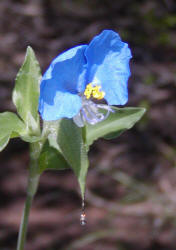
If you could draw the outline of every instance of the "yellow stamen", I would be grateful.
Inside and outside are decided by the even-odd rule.
[[[105,95],[105,92],[101,91],[100,92],[100,88],[102,87],[98,86],[93,87],[92,84],[93,83],[89,83],[86,87],[85,91],[84,92],[85,97],[86,95],[86,99],[90,99],[92,97],[99,100],[103,99]]]

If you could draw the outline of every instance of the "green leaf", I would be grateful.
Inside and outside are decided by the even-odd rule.
[[[10,134],[13,132],[11,131],[17,132],[19,134],[24,132],[25,130],[25,126],[24,124],[15,113],[9,112],[2,112],[4,113],[0,113],[0,138],[5,136],[5,135]]]
[[[43,171],[51,169],[60,170],[67,169],[70,167],[64,158],[59,151],[49,145],[49,144],[48,140],[43,147],[42,151],[39,157],[39,173],[40,175]]]
[[[117,132],[113,132],[108,134],[103,137],[104,139],[109,140],[116,138],[122,134],[125,130],[124,128],[124,130],[120,130]]]
[[[10,134],[8,135],[7,135],[4,137],[0,138],[0,152],[6,147],[8,143],[10,138]]]
[[[5,113],[0,113],[0,151],[2,151],[8,143],[9,139],[12,138],[19,136],[21,134],[25,133],[25,126],[24,124],[17,115],[11,112],[3,112]]]
[[[118,136],[123,132],[126,130],[131,128],[143,115],[146,109],[142,108],[131,108],[133,107],[125,108],[120,108],[110,107],[115,111],[114,113],[110,113],[109,117],[105,120],[96,124],[97,125],[86,125],[86,133],[85,131],[86,141],[87,145],[91,145],[94,141],[101,137],[105,137],[107,139],[111,139]]]
[[[54,149],[58,151],[59,154],[63,156],[67,163],[73,170],[78,179],[79,184],[80,186],[82,197],[84,196],[85,188],[85,182],[88,166],[88,159],[86,149],[86,147],[83,141],[82,135],[84,130],[78,127],[73,123],[72,119],[60,119],[62,120],[52,121],[44,121],[43,126],[43,136],[47,137],[49,142],[49,146]]]
[[[18,74],[17,74],[15,87],[13,91],[13,96],[12,94],[13,101],[17,109],[18,113],[25,123],[26,125],[27,133],[30,134],[38,135],[39,133],[39,119],[38,110],[39,88],[39,84],[41,77],[40,69],[39,64],[31,47],[28,47],[27,50],[26,56],[23,64]]]
[[[64,157],[69,164],[73,170],[78,179],[79,184],[80,186],[82,197],[84,197],[85,189],[85,182],[87,173],[88,165],[88,158],[85,145],[84,144],[82,136],[82,129],[76,126],[72,120],[73,119],[61,119],[58,124],[58,128],[57,141]]]

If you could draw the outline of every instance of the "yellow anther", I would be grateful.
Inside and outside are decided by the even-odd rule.
[[[105,92],[101,91],[100,92],[100,88],[102,87],[98,86],[93,87],[92,84],[93,83],[89,83],[86,87],[85,92],[84,90],[84,94],[88,100],[89,99],[92,97],[99,100],[103,99],[105,95]]]
[[[100,90],[100,86],[96,86],[96,88],[95,86],[92,92],[92,96],[96,99],[100,100],[104,98],[105,94],[105,92],[101,91]]]
[[[84,90],[84,94],[88,100],[89,99],[90,99],[92,92],[92,90],[93,88],[91,83],[87,85],[85,91]]]

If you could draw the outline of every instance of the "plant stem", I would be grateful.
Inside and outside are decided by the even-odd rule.
[[[23,214],[20,227],[19,233],[17,246],[17,250],[23,250],[24,248],[25,243],[26,239],[27,228],[29,215],[30,210],[32,203],[33,197],[28,195],[27,196],[23,212]]]
[[[38,158],[40,154],[41,149],[43,144],[39,142],[34,142],[36,143],[31,143],[30,148],[30,165],[28,181],[27,192],[27,197],[26,199],[20,226],[19,234],[18,237],[17,250],[24,250],[24,245],[25,245],[27,229],[29,216],[30,210],[35,193],[36,193],[39,181],[40,175],[38,172]]]

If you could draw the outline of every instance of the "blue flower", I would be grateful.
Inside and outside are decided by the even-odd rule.
[[[112,110],[109,105],[124,105],[128,99],[128,93],[127,84],[130,74],[129,61],[132,56],[127,43],[122,42],[120,36],[115,32],[111,30],[105,30],[93,38],[89,45],[82,45],[74,47],[59,55],[52,61],[49,67],[43,76],[40,87],[40,92],[39,111],[43,119],[48,121],[55,120],[62,118],[73,118],[78,126],[83,126],[85,121],[94,124],[106,118],[107,116]],[[99,100],[104,98],[108,105],[101,104],[96,104],[94,100]],[[104,109],[108,112],[106,115],[98,110]]]

